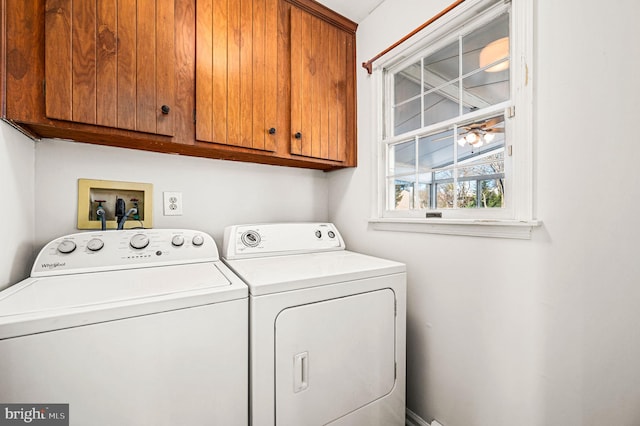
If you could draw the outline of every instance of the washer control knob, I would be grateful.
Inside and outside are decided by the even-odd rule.
[[[315,236],[318,238],[321,238],[322,236],[322,232],[320,230],[316,230],[315,232]]]
[[[197,234],[193,237],[192,242],[192,244],[195,246],[202,246],[204,243],[204,238],[202,235],[198,234]]]
[[[335,233],[332,231],[328,231],[328,234],[329,238],[335,238]]]
[[[182,246],[184,243],[184,237],[181,235],[174,235],[171,242],[173,246],[178,247]]]
[[[149,237],[143,234],[136,234],[131,237],[130,244],[130,246],[135,249],[143,249],[149,245]]]
[[[87,248],[91,251],[96,252],[100,250],[104,247],[104,243],[101,239],[97,238],[93,238],[87,242]]]
[[[58,246],[57,248],[58,252],[65,254],[66,254],[73,252],[76,248],[76,243],[70,240],[63,240]]]

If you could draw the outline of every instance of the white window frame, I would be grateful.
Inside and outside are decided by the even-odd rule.
[[[385,84],[386,71],[405,66],[425,55],[427,47],[432,52],[450,42],[452,30],[456,32],[492,0],[467,0],[388,53],[374,64],[371,81],[375,107],[373,112],[376,125],[376,138],[373,155],[376,163],[372,198],[373,202],[370,222],[374,230],[383,230],[530,239],[532,227],[541,225],[534,217],[533,194],[533,75],[533,0],[511,0],[510,37],[511,101],[495,106],[495,111],[506,108],[515,116],[504,121],[509,137],[506,141],[505,152],[505,170],[510,167],[506,186],[506,208],[442,209],[442,218],[425,218],[425,211],[399,211],[387,210],[386,179],[387,158],[384,139],[385,117],[384,110],[390,84]],[[412,138],[412,131],[396,139],[405,140]],[[503,9],[506,1],[495,4],[492,8]],[[506,157],[511,155],[510,162]]]

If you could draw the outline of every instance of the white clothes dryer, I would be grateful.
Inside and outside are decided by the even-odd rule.
[[[335,226],[329,223],[290,223],[230,226],[224,230],[223,261],[249,285],[250,335],[250,419],[253,426],[289,426],[340,425],[383,426],[404,425],[405,417],[406,275],[405,264],[347,251],[342,238]]]
[[[219,259],[217,247],[211,236],[199,231],[151,229],[78,233],[59,238],[46,245],[37,257],[30,277],[0,293],[0,402],[27,404],[69,404],[69,425],[246,425],[248,421],[248,289]]]

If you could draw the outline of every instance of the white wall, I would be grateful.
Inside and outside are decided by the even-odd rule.
[[[536,214],[545,224],[527,241],[374,231],[368,227],[372,182],[371,145],[374,141],[370,79],[362,68],[358,70],[358,108],[359,168],[329,174],[329,216],[343,232],[349,248],[408,263],[408,408],[429,421],[436,417],[444,426],[639,425],[640,419],[640,262],[638,257],[640,196],[637,173],[640,145],[636,140],[640,102],[640,50],[636,45],[640,32],[636,19],[640,12],[640,3],[630,0],[616,2],[535,0],[536,66],[533,73],[536,90],[534,137],[536,148]],[[367,60],[450,4],[451,0],[386,0],[358,26],[358,64]]]
[[[34,167],[35,157],[34,142],[3,122],[0,122],[0,191],[1,197],[0,218],[2,241],[0,249],[0,290],[28,276],[34,255]]]
[[[76,232],[77,214],[77,180],[81,178],[153,183],[154,187],[154,228],[189,228],[207,231],[221,246],[224,227],[231,224],[274,221],[327,221],[328,190],[326,174],[320,171],[161,154],[48,139],[38,143],[36,149],[36,243],[38,248],[52,239],[64,234]],[[162,216],[162,191],[179,191],[183,193],[184,214],[180,216]]]

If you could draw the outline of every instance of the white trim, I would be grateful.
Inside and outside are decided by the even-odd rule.
[[[513,104],[516,108],[515,112],[518,116],[517,125],[513,126],[511,141],[517,141],[514,151],[512,165],[513,169],[511,185],[519,190],[515,193],[511,191],[515,217],[524,220],[530,220],[534,219],[533,200],[533,185],[534,181],[533,170],[533,81],[532,77],[533,39],[532,19],[533,15],[533,0],[512,2],[512,21],[515,27],[512,32],[513,44],[512,51],[519,52],[521,56],[517,59],[522,65],[514,68],[513,81],[518,83],[513,85]]]
[[[421,233],[427,233],[449,235],[518,239],[531,239],[531,232],[534,227],[538,227],[542,225],[542,221],[532,220],[528,221],[506,220],[477,220],[471,219],[467,220],[445,219],[435,218],[437,219],[385,218],[372,218],[368,221],[373,230],[387,231]]]

